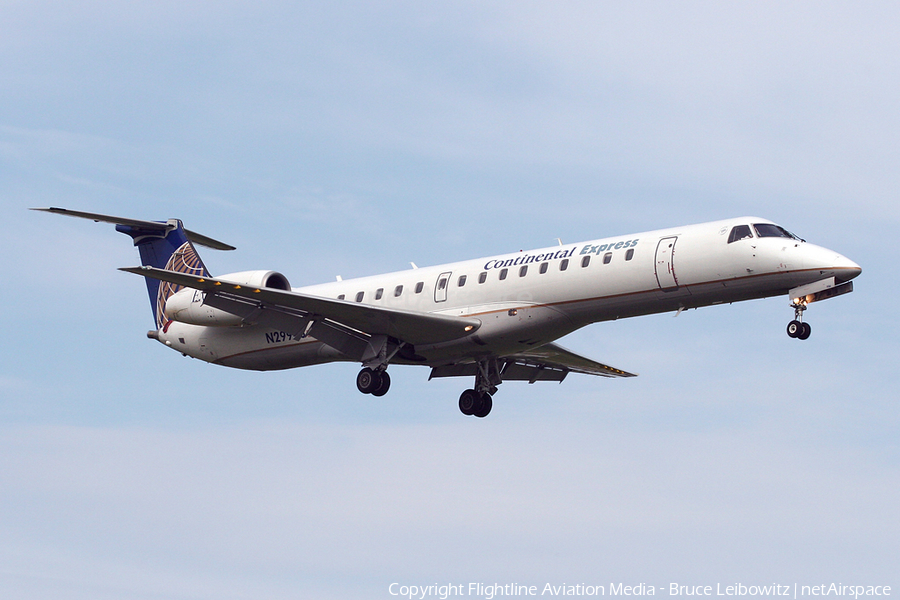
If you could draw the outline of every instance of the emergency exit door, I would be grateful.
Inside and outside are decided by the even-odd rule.
[[[434,299],[436,303],[445,302],[448,296],[448,290],[450,283],[451,272],[446,272],[439,275],[438,279],[435,286]]]

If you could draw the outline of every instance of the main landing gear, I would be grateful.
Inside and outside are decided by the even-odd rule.
[[[481,418],[486,417],[490,412],[492,408],[492,395],[486,392],[479,393],[474,389],[467,389],[460,395],[459,402],[459,408],[462,413],[467,416],[475,416]]]
[[[497,386],[502,382],[501,373],[501,362],[495,358],[486,358],[478,361],[477,365],[478,369],[475,376],[475,388],[463,391],[459,399],[459,409],[466,416],[486,417],[491,411],[493,403],[491,398],[497,391]]]
[[[377,397],[384,396],[388,391],[390,387],[390,377],[385,369],[373,369],[365,366],[358,374],[356,383],[359,391],[365,394],[371,394]]]
[[[491,412],[493,404],[492,396],[497,392],[497,386],[502,383],[501,372],[502,362],[496,358],[480,359],[477,365],[474,388],[466,390],[460,395],[458,405],[460,410],[464,415],[484,418]],[[356,378],[357,387],[360,392],[380,397],[386,394],[390,387],[390,377],[386,370],[386,366],[363,367]]]
[[[809,324],[802,321],[803,312],[808,308],[804,303],[795,303],[790,306],[795,309],[795,318],[787,325],[787,333],[789,337],[804,340],[809,339],[811,332],[811,327]]]
[[[383,396],[387,393],[390,387],[391,380],[386,370],[390,362],[398,352],[404,349],[405,343],[382,336],[372,336],[369,341],[369,348],[363,356],[363,367],[356,377],[357,389],[364,394],[371,394],[378,397]]]

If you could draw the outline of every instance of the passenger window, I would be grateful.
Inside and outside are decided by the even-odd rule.
[[[479,274],[479,276],[478,283],[481,284],[485,283],[487,278],[487,272],[483,272]]]
[[[749,226],[745,225],[738,225],[733,228],[729,236],[728,242],[729,244],[743,239],[752,238],[752,233]]]
[[[466,283],[467,279],[467,275],[463,275],[459,277],[458,282],[458,287],[463,287]]]
[[[568,269],[569,259],[563,259],[560,263],[560,271],[564,271]]]
[[[383,296],[384,289],[382,288],[378,288],[375,295],[375,300],[380,300]]]
[[[634,250],[635,249],[632,248],[628,249],[625,256],[625,260],[628,261],[632,260],[632,259],[634,255]]]
[[[508,270],[509,269],[505,268],[500,271],[499,278],[501,280],[505,280],[508,274]]]
[[[539,274],[544,274],[547,272],[549,264],[548,262],[543,262],[540,266]]]
[[[424,287],[424,282],[418,282],[416,285],[415,289],[415,293],[418,294],[422,292]]]
[[[603,264],[609,264],[612,258],[612,254],[613,253],[609,252],[604,255],[603,262]]]
[[[437,289],[439,290],[443,290],[445,289],[447,285],[447,281],[448,281],[446,277],[444,277],[439,280]]]
[[[591,257],[592,256],[588,255],[583,257],[581,264],[582,268],[589,266]]]
[[[364,292],[360,291],[356,296],[356,302],[362,302],[362,301],[364,297]]]
[[[339,300],[345,300],[345,294],[341,294],[336,298]]]
[[[520,267],[519,274],[520,277],[524,277],[527,273],[528,268],[526,264],[525,266]]]
[[[403,289],[403,285],[399,285],[395,288],[394,292],[394,296],[397,297],[401,296]]]

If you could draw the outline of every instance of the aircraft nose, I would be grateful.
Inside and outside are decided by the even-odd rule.
[[[838,271],[836,277],[840,282],[850,281],[860,275],[862,271],[861,267],[853,261],[842,256],[840,256],[835,267],[837,271]]]
[[[835,272],[835,279],[837,279],[839,283],[844,283],[859,276],[863,268],[845,256],[838,254],[833,260],[833,264],[832,268]]]
[[[804,264],[808,270],[818,270],[825,276],[833,275],[838,283],[845,283],[855,278],[861,274],[862,270],[859,264],[832,250],[810,244],[804,245],[805,255]]]
[[[861,274],[862,270],[858,264],[842,255],[832,252],[830,257],[823,257],[826,269],[833,272],[837,281],[843,283],[852,280]]]

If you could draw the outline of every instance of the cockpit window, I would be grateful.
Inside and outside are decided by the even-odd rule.
[[[733,228],[729,236],[728,242],[729,244],[740,240],[753,237],[750,227],[747,225],[738,225]]]
[[[769,237],[777,237],[798,240],[798,238],[783,228],[777,225],[765,223],[758,224],[753,224],[757,234],[760,238]]]

